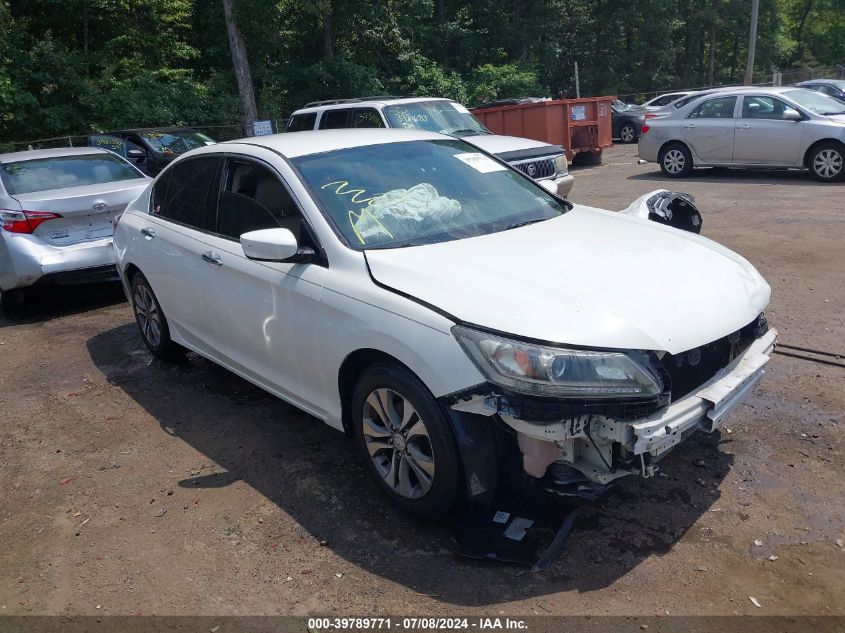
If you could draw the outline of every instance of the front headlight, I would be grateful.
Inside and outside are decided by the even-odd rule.
[[[452,334],[490,382],[521,393],[546,397],[612,399],[657,396],[663,391],[662,379],[640,352],[598,351],[541,346],[509,339],[460,326],[453,326]]]
[[[565,154],[561,154],[554,159],[556,171],[556,175],[560,176],[568,174],[568,162]]]

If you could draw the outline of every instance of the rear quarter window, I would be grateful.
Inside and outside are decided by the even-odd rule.
[[[316,122],[317,112],[302,114],[292,116],[289,122],[286,130],[287,132],[306,131],[313,130]]]

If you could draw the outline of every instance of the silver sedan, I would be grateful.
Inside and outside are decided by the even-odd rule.
[[[657,162],[666,176],[675,178],[689,176],[694,167],[806,168],[812,177],[823,182],[841,181],[845,175],[845,105],[825,95],[804,88],[772,88],[741,88],[709,94],[693,101],[663,118],[647,119],[641,133],[638,156],[646,161]]]
[[[112,240],[115,220],[128,204],[142,193],[150,180],[127,161],[111,152],[95,148],[62,148],[0,154],[0,299],[5,309],[23,302],[25,288],[40,282],[79,283],[117,278]]]

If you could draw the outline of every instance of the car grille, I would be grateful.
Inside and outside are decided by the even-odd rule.
[[[758,318],[740,330],[728,336],[700,347],[675,354],[665,354],[661,360],[671,380],[671,400],[676,401],[693,391],[712,378],[715,374],[748,348],[753,341],[763,335],[768,329],[766,318],[762,313]]]
[[[548,178],[554,176],[556,170],[554,158],[545,158],[547,159],[533,160],[516,163],[511,163],[512,166],[531,178],[538,179]]]

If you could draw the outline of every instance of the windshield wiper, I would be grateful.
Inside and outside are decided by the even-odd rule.
[[[835,112],[827,112],[823,113],[823,116],[825,116],[840,115],[845,114],[845,110],[841,111]]]
[[[502,230],[509,230],[525,226],[543,221],[550,218],[537,218],[535,219],[522,221],[511,224],[506,227]]]
[[[485,131],[467,128],[462,128],[453,130],[445,131],[442,133],[454,136],[474,135],[491,134]]]

